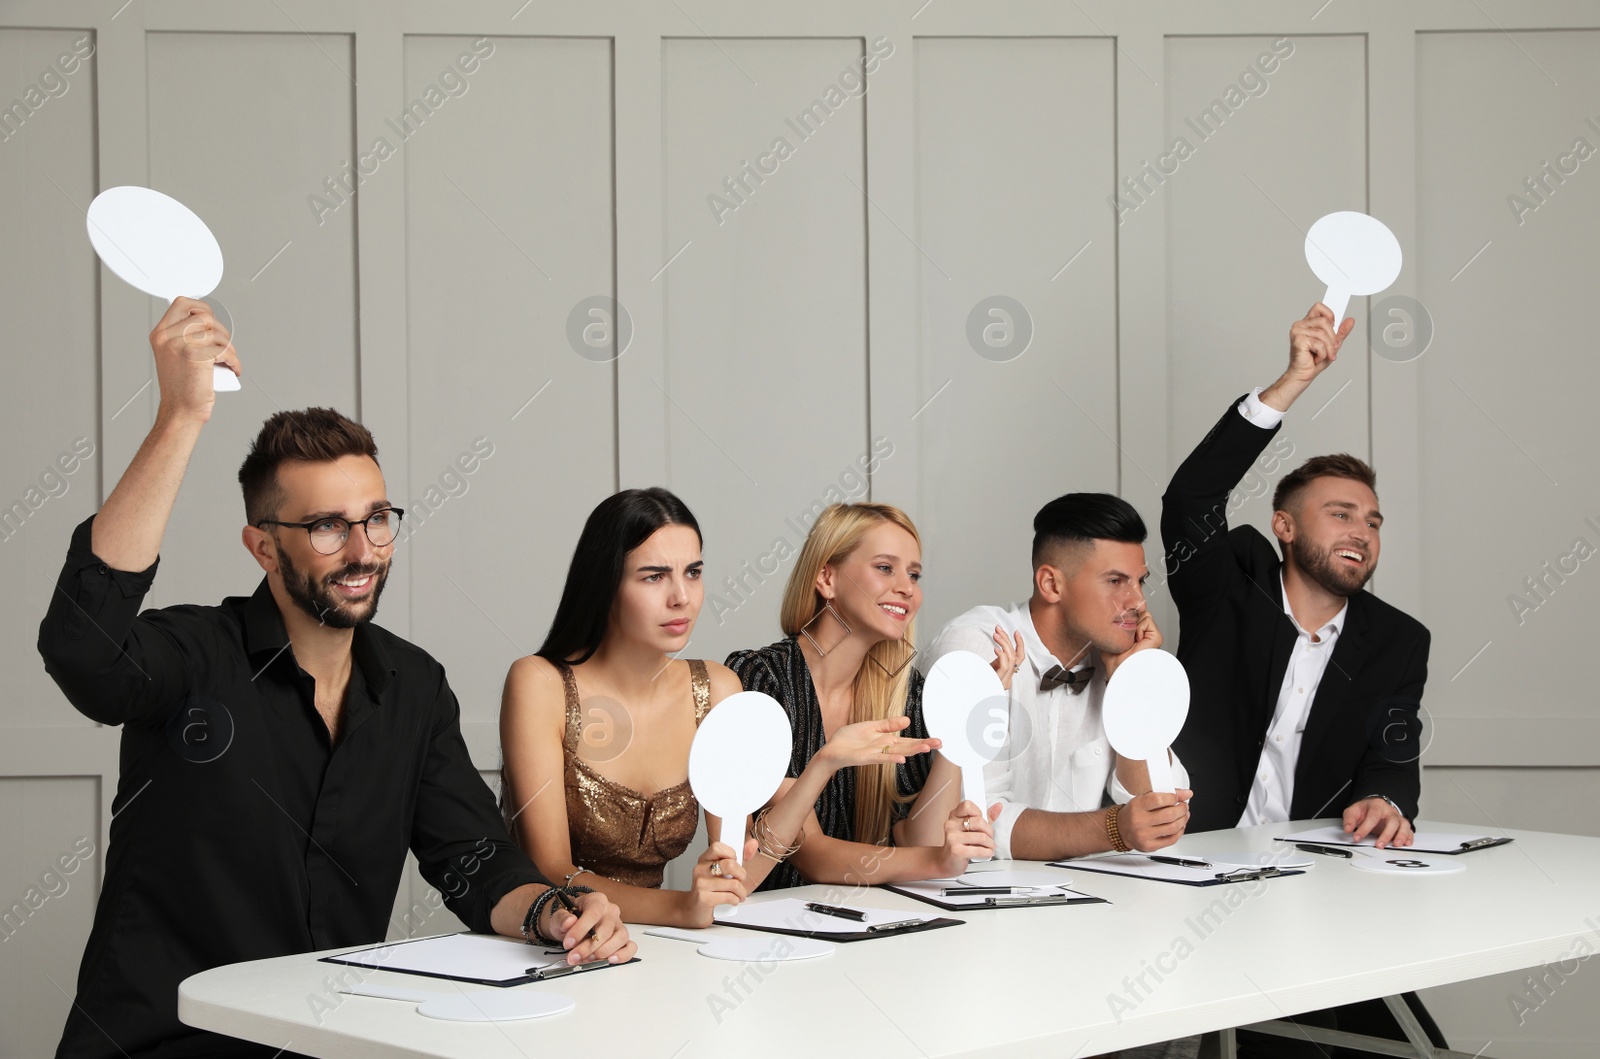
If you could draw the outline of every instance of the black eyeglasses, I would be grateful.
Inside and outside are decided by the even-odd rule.
[[[299,528],[307,531],[312,546],[318,553],[326,555],[336,554],[344,548],[350,533],[355,526],[362,526],[370,544],[375,547],[385,547],[395,542],[404,509],[391,507],[376,511],[364,519],[354,521],[335,516],[304,522],[286,522],[275,520],[262,520],[256,524],[260,527],[271,526]]]

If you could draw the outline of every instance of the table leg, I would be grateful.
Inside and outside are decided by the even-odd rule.
[[[1237,1059],[1237,1030],[1230,1027],[1220,1030],[1220,1046],[1221,1059]]]
[[[1399,1057],[1403,1059],[1492,1059],[1482,1053],[1471,1054],[1451,1049],[1434,1048],[1401,996],[1383,998],[1408,1038],[1407,1043],[1319,1027],[1302,1025],[1281,1019],[1252,1024],[1238,1028],[1275,1036],[1303,1040],[1375,1054]],[[1232,1031],[1223,1031],[1224,1059],[1236,1053],[1228,1046]]]
[[[1386,996],[1384,1002],[1408,1039],[1415,1047],[1419,1056],[1429,1059],[1441,1053],[1435,1049],[1425,1031],[1402,996]]]

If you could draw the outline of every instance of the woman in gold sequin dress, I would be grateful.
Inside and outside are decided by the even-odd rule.
[[[665,865],[686,851],[696,832],[700,809],[687,780],[688,755],[697,726],[719,701],[742,690],[739,678],[719,663],[670,657],[688,644],[704,597],[700,530],[690,510],[671,492],[657,488],[619,492],[598,505],[584,525],[550,631],[539,651],[511,665],[501,707],[502,807],[510,831],[546,876],[592,887],[619,905],[626,922],[699,927],[710,925],[716,905],[742,902],[791,849],[817,795],[837,770],[865,763],[898,762],[936,746],[936,740],[902,738],[903,718],[841,728],[806,774],[766,811],[756,839],[747,839],[742,867],[722,837],[722,821],[707,813],[708,847],[694,867],[690,890],[662,889]],[[749,821],[739,821],[735,834],[746,832]]]

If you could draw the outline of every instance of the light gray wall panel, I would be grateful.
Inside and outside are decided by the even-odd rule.
[[[413,588],[412,638],[445,664],[467,721],[495,721],[505,672],[514,658],[538,648],[554,613],[578,533],[591,505],[615,490],[614,348],[569,345],[567,325],[574,308],[594,296],[613,296],[611,62],[608,40],[495,38],[476,45],[467,37],[413,37],[406,40],[406,100],[443,99],[433,114],[392,135],[406,160],[407,304],[393,308],[408,315],[412,481],[390,484],[397,503],[409,504],[405,562]],[[534,100],[558,98],[561,106],[531,105]]]
[[[336,201],[324,184],[361,160],[352,148],[352,39],[347,35],[161,32],[147,35],[150,185],[181,200],[206,221],[221,245],[227,270],[213,298],[228,309],[244,371],[242,391],[221,395],[189,469],[164,542],[162,571],[148,600],[153,606],[184,602],[212,603],[226,595],[249,595],[262,575],[239,541],[244,519],[236,472],[264,419],[278,411],[325,404],[357,418],[354,213],[360,189],[329,211],[307,200]],[[141,360],[153,378],[151,351],[143,335],[128,335],[124,344],[106,355]],[[122,415],[152,415],[156,389],[152,384]],[[198,70],[227,71],[227,77],[208,77],[204,91],[195,90]],[[151,328],[167,307],[145,297]],[[112,393],[103,400],[120,403],[133,395]]]
[[[1329,211],[1366,209],[1366,119],[1364,38],[1357,36],[1320,37],[1289,34],[1274,54],[1275,36],[1172,38],[1166,42],[1166,143],[1149,145],[1151,169],[1175,168],[1162,182],[1146,175],[1140,196],[1121,186],[1123,227],[1152,222],[1150,205],[1164,199],[1167,221],[1168,338],[1171,470],[1188,454],[1234,397],[1275,380],[1288,363],[1288,327],[1325,293],[1304,262],[1305,229]],[[1346,450],[1367,458],[1367,368],[1358,337],[1353,335],[1340,358],[1297,403],[1275,443],[1292,442],[1294,456],[1278,473],[1247,482],[1229,519],[1270,530],[1270,480],[1313,454]],[[1365,317],[1365,299],[1353,299],[1348,314]]]
[[[1116,361],[1115,220],[1102,199],[1062,190],[1104,187],[1113,177],[1115,142],[1114,48],[1104,39],[918,39],[916,49],[917,242],[919,246],[919,377],[902,381],[927,396],[914,421],[875,425],[875,433],[918,432],[921,444],[921,520],[929,572],[921,628],[924,643],[951,617],[974,605],[1023,599],[1031,592],[1031,517],[1048,499],[1070,490],[1116,491],[1118,484]]]
[[[849,38],[790,40],[663,40],[662,75],[664,194],[668,255],[680,254],[654,282],[666,284],[665,377],[653,380],[667,406],[668,485],[696,512],[706,539],[706,601],[687,654],[720,660],[732,649],[762,645],[779,637],[776,614],[791,564],[782,557],[804,541],[803,513],[826,500],[869,451],[865,395],[868,341],[866,333],[864,119],[861,99],[842,87],[842,74],[860,68],[864,41]],[[746,163],[772,170],[737,194],[727,187]]]
[[[104,855],[100,832],[97,777],[0,778],[0,835],[5,835],[5,855],[0,857],[0,1054],[19,1057],[51,1054],[69,1010],[82,949],[88,937]]]
[[[1501,718],[1507,727],[1548,726],[1547,739],[1559,742],[1573,719],[1596,719],[1596,696],[1590,680],[1567,678],[1576,660],[1592,653],[1592,634],[1600,615],[1600,526],[1600,472],[1594,459],[1595,397],[1600,381],[1585,314],[1600,262],[1600,108],[1599,32],[1519,34],[1515,45],[1494,33],[1421,34],[1418,38],[1419,297],[1435,324],[1432,348],[1411,365],[1419,372],[1423,510],[1425,514],[1424,604],[1435,639],[1429,706],[1445,726],[1451,718]],[[1591,741],[1586,764],[1597,761]]]
[[[94,34],[86,30],[0,29],[0,128],[0,194],[8,205],[3,223],[7,253],[0,255],[0,308],[7,322],[7,354],[0,362],[0,422],[6,423],[4,469],[0,477],[0,594],[13,603],[0,619],[0,670],[10,675],[11,703],[5,725],[89,725],[64,700],[44,672],[35,647],[38,621],[47,607],[72,526],[98,507],[100,448],[96,295],[97,265],[86,238],[85,211],[96,190]]]

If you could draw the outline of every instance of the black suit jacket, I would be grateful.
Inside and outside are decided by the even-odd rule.
[[[1191,832],[1236,827],[1246,805],[1297,633],[1284,607],[1276,546],[1252,526],[1227,527],[1229,496],[1277,431],[1260,429],[1241,415],[1235,401],[1177,471],[1163,499],[1162,522],[1168,584],[1179,613],[1180,657],[1191,681],[1191,710],[1175,748],[1191,775],[1193,791]],[[1388,795],[1414,820],[1420,788],[1420,707],[1431,635],[1422,624],[1363,590],[1350,598],[1346,619],[1309,711],[1294,778],[1291,819],[1337,816],[1351,803],[1369,795]]]

